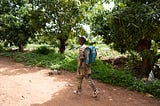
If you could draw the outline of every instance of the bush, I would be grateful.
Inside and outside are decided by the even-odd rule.
[[[143,81],[135,80],[131,83],[133,84],[129,87],[129,89],[138,91],[139,92],[146,92],[145,85],[145,83]]]
[[[3,52],[4,50],[3,46],[1,44],[0,46],[0,52]]]
[[[97,60],[92,67],[93,74],[93,78],[97,79],[103,82],[108,83],[115,85],[129,87],[131,84],[132,86],[132,82],[134,81],[134,79],[131,73],[126,70],[124,71],[119,70],[115,69],[110,65],[106,63],[103,63],[101,60]]]
[[[133,86],[128,87],[132,90],[135,90],[139,92],[149,93],[156,97],[160,98],[160,80],[156,80],[145,82],[139,80],[135,80],[132,85]]]
[[[50,54],[46,55],[39,53],[37,53],[37,49],[36,51],[21,53],[19,53],[15,54],[13,58],[18,62],[23,62],[27,65],[35,65],[43,67],[48,67],[52,69],[59,69],[68,70],[72,72],[76,71],[77,67],[77,55],[75,53],[71,52],[67,54],[61,54],[54,52],[50,52],[48,53]]]
[[[50,52],[50,51],[46,46],[42,46],[40,47],[36,50],[37,55],[38,54],[48,55]]]
[[[62,61],[60,67],[60,69],[69,70],[67,71],[75,72],[77,69],[77,54],[70,52],[70,53],[65,55],[65,57]]]

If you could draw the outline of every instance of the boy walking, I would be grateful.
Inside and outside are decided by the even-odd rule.
[[[80,36],[78,41],[81,46],[79,49],[78,63],[77,74],[78,85],[77,86],[77,90],[74,91],[75,94],[80,94],[82,90],[82,82],[85,77],[87,79],[89,84],[91,87],[93,91],[93,97],[97,97],[98,93],[99,93],[96,87],[95,86],[95,85],[91,77],[91,69],[88,63],[87,65],[85,62],[85,57],[86,59],[85,55],[86,51],[85,52],[86,48],[86,45],[84,44],[86,41],[85,37],[82,36],[81,38]]]

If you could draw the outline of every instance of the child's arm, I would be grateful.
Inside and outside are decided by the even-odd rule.
[[[83,61],[84,63],[85,57],[85,50],[81,50],[83,51],[79,51],[82,53],[79,53],[79,58],[78,69],[79,75],[80,73],[80,69],[82,65]]]
[[[80,75],[80,69],[82,65],[83,59],[78,60],[80,61],[78,65],[78,72]]]

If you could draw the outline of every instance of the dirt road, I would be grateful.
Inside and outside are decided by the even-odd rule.
[[[92,94],[91,89],[88,85],[87,81],[85,80],[84,79],[83,87],[83,91],[81,95],[77,95],[73,94],[73,90],[77,87],[75,87],[76,82],[75,73],[71,73],[64,71],[63,71],[61,75],[57,75],[57,74],[49,76],[48,73],[52,70],[38,67],[33,67],[25,66],[22,64],[14,62],[11,58],[1,57],[0,58],[0,106],[160,106],[160,100],[154,98],[148,97],[144,94],[139,93],[131,91],[128,90],[120,87],[117,87],[95,81],[96,85],[99,89],[100,93],[97,98],[92,98]]]

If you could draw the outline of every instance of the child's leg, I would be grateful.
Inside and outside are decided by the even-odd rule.
[[[89,84],[93,90],[94,91],[98,90],[97,89],[95,86],[95,84],[91,77],[90,73],[89,75],[86,75],[85,77],[88,81]]]
[[[82,91],[82,87],[83,77],[85,76],[82,75],[78,75],[77,78],[78,82],[77,80],[77,89],[80,93]]]
[[[97,97],[97,96],[99,93],[98,89],[95,87],[95,84],[90,75],[86,75],[85,78],[88,79],[89,84],[93,90],[93,97]]]

